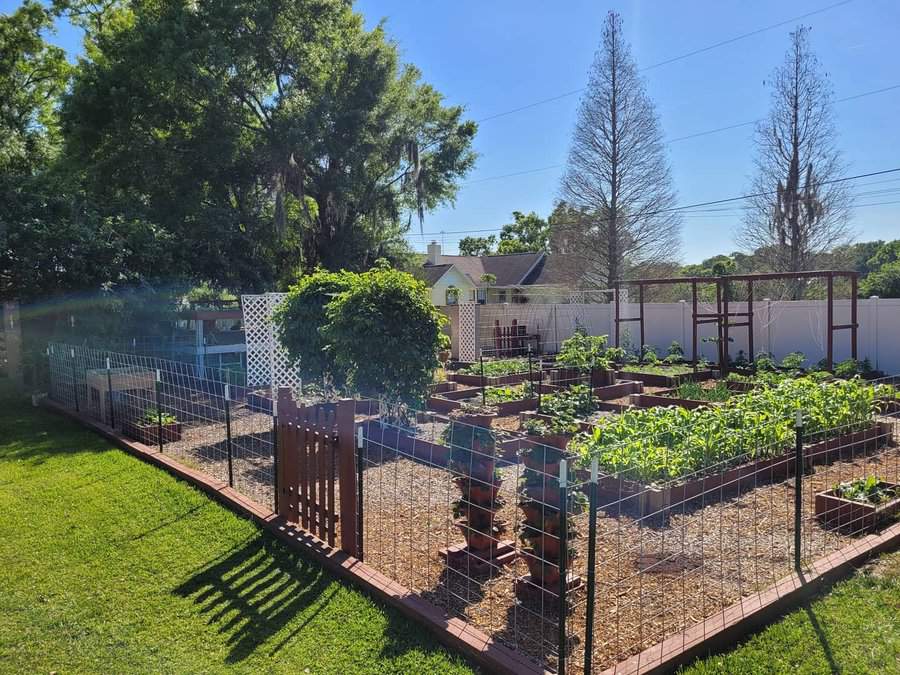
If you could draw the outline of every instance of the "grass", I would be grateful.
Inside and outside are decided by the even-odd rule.
[[[425,636],[423,629],[334,578],[257,528],[171,476],[113,448],[106,441],[68,421],[18,402],[0,401],[0,590],[0,673],[156,672],[323,673],[469,673],[469,666]]]
[[[885,555],[850,578],[834,586],[830,592],[805,605],[751,638],[732,652],[698,661],[681,672],[689,675],[780,673],[900,673],[900,552]]]

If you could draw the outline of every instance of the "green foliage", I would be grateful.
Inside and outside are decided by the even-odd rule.
[[[380,396],[408,404],[421,405],[438,363],[436,353],[447,346],[449,340],[442,330],[447,318],[432,305],[429,292],[423,283],[406,273],[390,269],[376,269],[365,273],[351,276],[350,287],[336,296],[325,307],[327,322],[321,332],[327,343],[326,349],[339,371],[346,373],[348,384],[357,392]]]
[[[579,427],[573,418],[568,419],[563,416],[556,415],[549,424],[540,419],[534,418],[529,418],[522,423],[522,428],[525,433],[536,436],[545,436],[553,434],[573,434],[578,432]]]
[[[722,402],[728,400],[732,394],[724,381],[717,381],[713,387],[705,387],[701,384],[697,382],[687,382],[680,384],[675,390],[674,397],[691,400],[698,400],[712,402]]]
[[[674,377],[688,374],[693,372],[693,367],[690,365],[686,365],[655,363],[640,364],[636,362],[627,362],[623,370],[626,372],[662,375]],[[699,369],[703,369],[703,366],[698,364]]]
[[[832,488],[837,496],[849,500],[875,505],[881,504],[897,497],[897,491],[873,475],[863,478],[838,483]]]
[[[804,362],[805,364],[806,358],[802,352],[797,351],[789,354],[782,359],[781,366],[786,369],[794,370],[798,370],[802,369]]]
[[[595,368],[609,368],[611,364],[607,354],[608,335],[592,336],[578,329],[570,338],[563,341],[556,359],[556,364],[579,369],[585,371]]]
[[[594,408],[589,387],[584,384],[576,384],[562,391],[542,396],[540,410],[542,414],[556,418],[562,423],[569,423],[588,416],[593,412]]]
[[[176,424],[178,420],[174,414],[164,412],[160,413],[158,409],[154,407],[148,407],[144,412],[141,421],[144,424],[164,424],[162,425]]]
[[[863,428],[870,423],[877,408],[877,400],[887,392],[885,386],[874,386],[855,380],[821,383],[808,378],[788,378],[771,387],[759,389],[731,398],[720,407],[689,410],[677,407],[661,407],[628,410],[617,416],[600,420],[592,432],[578,436],[570,447],[580,453],[586,463],[596,455],[603,470],[620,474],[624,477],[650,483],[681,477],[711,466],[721,467],[723,462],[744,461],[780,454],[790,445],[796,411],[803,410],[805,431],[809,435],[839,435]]]
[[[486,237],[478,237],[468,236],[461,239],[458,244],[459,254],[463,256],[484,256],[493,254],[493,248],[497,238],[493,235]]]
[[[490,377],[524,373],[528,373],[528,360],[524,358],[514,358],[510,359],[487,360],[467,366],[459,370],[460,374],[481,375],[483,365],[483,372],[485,377]]]
[[[526,214],[515,210],[512,214],[515,222],[503,226],[497,251],[498,254],[509,254],[545,251],[549,250],[550,234],[550,227],[547,221],[533,212]]]
[[[684,354],[683,346],[677,341],[672,341],[669,346],[667,351],[667,355],[671,357],[683,358]]]
[[[518,385],[494,386],[485,388],[484,397],[487,405],[495,405],[502,402],[514,401],[526,399],[534,397],[535,393],[530,382],[526,382]]]
[[[237,3],[103,3],[103,20],[86,22],[89,49],[62,107],[68,164],[84,174],[85,194],[108,210],[134,214],[174,237],[173,267],[239,290],[283,284],[314,268],[364,270],[382,256],[397,262],[410,254],[403,237],[413,219],[453,200],[459,180],[473,167],[475,156],[471,148],[477,125],[464,120],[462,107],[444,105],[441,94],[423,81],[417,68],[401,63],[399,46],[379,26],[367,31],[362,16],[343,0],[253,0]]]
[[[775,372],[777,365],[773,355],[766,352],[760,352],[755,356],[754,365],[757,371],[768,372]]]
[[[643,363],[651,365],[658,364],[660,360],[656,352],[654,347],[650,345],[643,345],[641,352],[641,360]]]
[[[900,261],[894,261],[886,264],[876,271],[872,272],[864,279],[860,285],[860,291],[862,295],[866,297],[874,295],[884,298],[900,298]]]
[[[273,317],[279,339],[302,378],[318,382],[329,380],[339,385],[346,381],[346,373],[336,365],[334,353],[328,349],[329,342],[323,334],[327,323],[326,308],[339,294],[350,289],[354,278],[353,273],[319,271],[303,277],[289,291],[285,300],[276,311]]]

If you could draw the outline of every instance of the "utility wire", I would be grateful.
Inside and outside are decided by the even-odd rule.
[[[757,124],[766,118],[757,119],[716,128],[672,138],[666,140],[664,144],[670,144],[752,125]],[[541,167],[466,181],[460,184],[463,186],[541,172],[564,167],[565,162]],[[835,99],[834,103],[841,103],[883,93],[894,90],[900,89],[900,83],[893,85],[841,98]]]
[[[644,72],[707,52],[771,30],[785,26],[795,22],[848,4],[855,0],[844,0],[786,20],[693,50],[644,67],[638,70]],[[585,91],[586,87],[582,87],[564,93],[515,108],[490,115],[475,121],[480,123],[496,119],[569,97]]]
[[[688,211],[702,207],[713,206],[777,194],[777,190],[771,190],[720,199],[712,200],[650,211],[634,216],[634,218],[645,218],[651,216],[674,212]],[[900,167],[892,168],[817,182],[817,186],[841,183],[858,179],[897,173],[900,172]],[[434,236],[450,234],[469,234],[487,232],[496,232],[502,230],[502,227],[466,230],[444,231],[432,233],[407,233],[415,236]]]

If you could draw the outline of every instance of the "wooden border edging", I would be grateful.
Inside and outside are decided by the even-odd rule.
[[[441,610],[361,561],[340,550],[331,547],[306,532],[278,517],[275,513],[240,494],[225,483],[185,466],[157,449],[122,437],[117,431],[98,421],[84,417],[46,398],[41,401],[44,408],[72,419],[114,443],[117,447],[190,483],[230,509],[249,519],[292,547],[305,553],[313,560],[343,580],[350,582],[365,592],[400,611],[404,615],[430,630],[437,640],[489,671],[508,675],[545,673],[539,665],[498,642],[461,619],[448,617]]]
[[[672,672],[678,667],[708,655],[732,649],[755,632],[782,617],[805,600],[851,574],[861,563],[873,556],[897,547],[900,542],[900,522],[879,533],[865,536],[850,545],[814,562],[808,571],[800,575],[795,573],[781,579],[775,585],[731,605],[724,610],[603,671],[602,675],[639,675]]]

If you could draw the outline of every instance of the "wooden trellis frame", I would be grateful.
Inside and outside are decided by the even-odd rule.
[[[752,364],[754,356],[754,283],[766,281],[787,281],[803,279],[825,279],[827,288],[826,362],[829,370],[834,366],[834,335],[837,330],[851,330],[851,357],[857,360],[858,306],[858,273],[854,271],[823,270],[792,273],[767,273],[727,275],[708,277],[668,277],[653,279],[618,280],[613,283],[615,310],[615,347],[620,345],[620,323],[639,321],[640,340],[641,348],[645,344],[644,297],[644,287],[660,285],[690,284],[692,299],[692,361],[696,369],[698,358],[698,332],[700,324],[715,323],[717,327],[719,367],[723,374],[728,372],[729,351],[728,346],[730,330],[734,328],[747,328],[749,359]],[[850,323],[835,325],[834,320],[834,278],[849,278],[851,285]],[[637,317],[621,317],[620,288],[637,285],[639,312]],[[698,288],[699,284],[716,284],[716,312],[700,313],[698,309]],[[746,312],[738,312],[729,310],[731,286],[735,282],[746,282],[748,291]],[[746,319],[735,322],[731,319]]]

